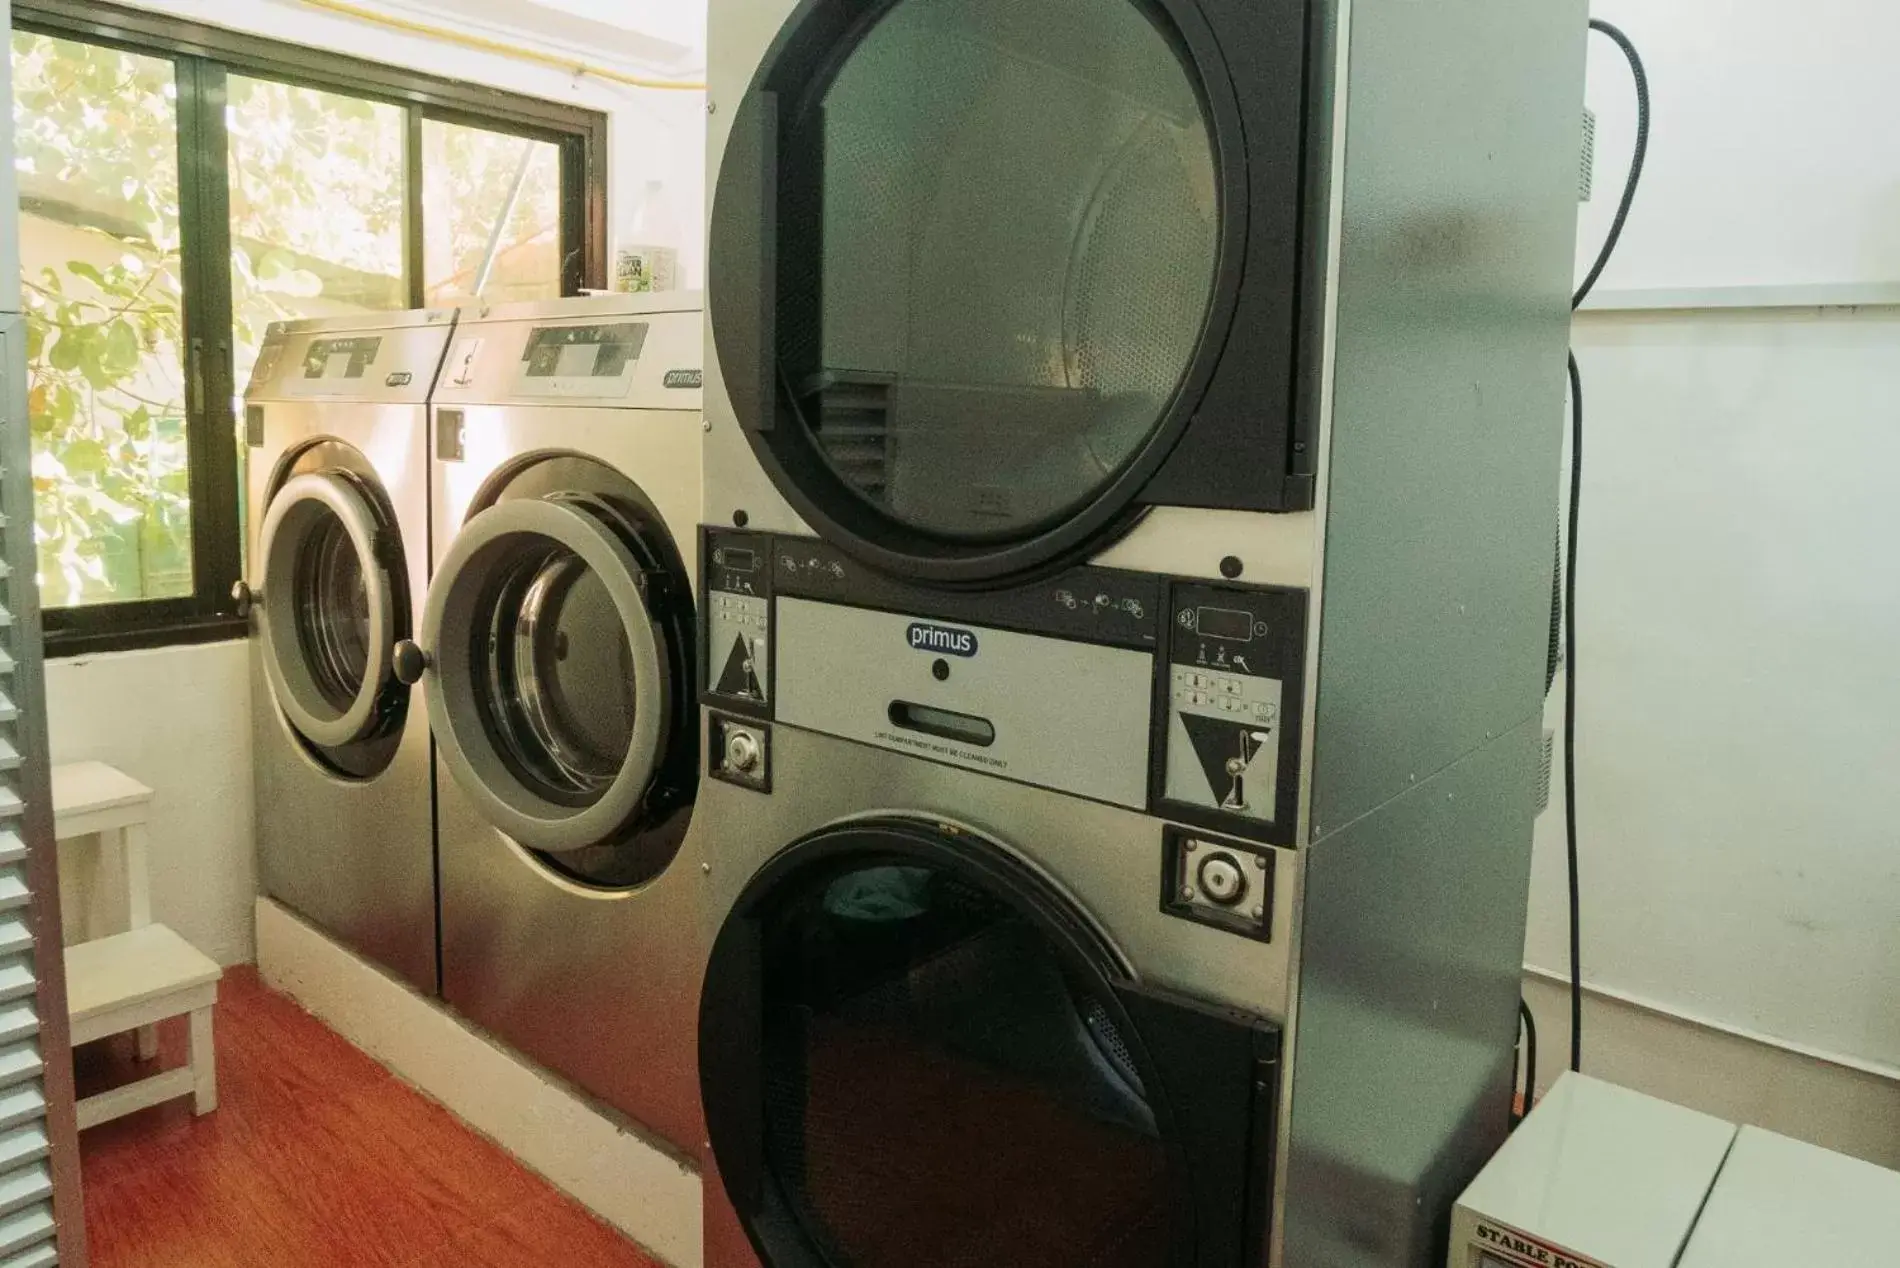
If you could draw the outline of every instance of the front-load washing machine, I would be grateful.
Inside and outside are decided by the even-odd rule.
[[[1545,660],[1579,148],[1586,6],[1491,0],[740,0],[713,8],[710,32],[711,231],[702,648],[709,764],[697,814],[707,876],[700,1058],[707,1140],[706,1262],[713,1268],[1083,1268],[1417,1268],[1442,1262],[1451,1204],[1504,1134],[1510,1110]]]
[[[693,1071],[694,913],[680,855],[692,815],[700,763],[694,667],[694,577],[700,472],[702,315],[697,294],[581,299],[463,311],[437,386],[432,471],[435,565],[418,646],[401,649],[399,669],[427,684],[436,749],[443,1000],[496,1037],[671,1141],[694,1143],[700,1131]]]
[[[331,935],[427,993],[436,989],[436,904],[429,734],[424,703],[393,671],[393,649],[415,632],[428,570],[427,398],[452,331],[454,312],[440,310],[273,324],[255,364],[244,411],[248,454],[249,582],[239,583],[239,606],[252,616],[256,828],[260,889]]]

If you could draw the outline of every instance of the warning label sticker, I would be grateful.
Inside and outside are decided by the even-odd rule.
[[[1609,1268],[1599,1261],[1577,1254],[1508,1227],[1481,1220],[1476,1226],[1474,1268]]]

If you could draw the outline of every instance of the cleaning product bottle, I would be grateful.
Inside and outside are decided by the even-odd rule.
[[[674,215],[662,181],[648,179],[632,216],[624,223],[615,252],[614,290],[624,293],[674,290],[678,284],[679,233],[677,219]]]

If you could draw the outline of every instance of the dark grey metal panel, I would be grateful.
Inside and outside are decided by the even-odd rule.
[[[1333,415],[1326,478],[1325,552],[1311,831],[1317,841],[1530,717],[1541,703],[1557,498],[1587,14],[1583,0],[1439,0],[1358,0],[1352,6]]]
[[[40,1078],[53,1188],[51,1202],[23,1208],[18,1218],[49,1223],[44,1241],[56,1242],[59,1262],[85,1268],[87,1257],[64,964],[58,950],[63,944],[50,764],[30,463],[24,319],[14,314],[0,315],[0,553],[6,566],[0,576],[0,692],[12,705],[0,719],[0,740],[11,747],[18,760],[0,776],[0,836],[16,835],[25,848],[24,868],[33,945],[30,968],[36,980],[37,1045],[44,1070]],[[12,240],[15,211],[9,182],[0,211],[0,239]],[[0,1178],[18,1180],[18,1167],[0,1167]],[[37,1236],[20,1246],[32,1251]]]
[[[1293,1058],[1283,1264],[1307,1268],[1432,1268],[1443,1263],[1451,1205],[1503,1139],[1510,1105],[1533,816],[1530,795],[1540,725],[1530,722],[1307,851]]]

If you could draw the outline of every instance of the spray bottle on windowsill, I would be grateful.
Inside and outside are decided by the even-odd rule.
[[[623,224],[614,253],[613,290],[622,293],[674,290],[678,284],[678,224],[661,180],[648,180],[632,215]]]

